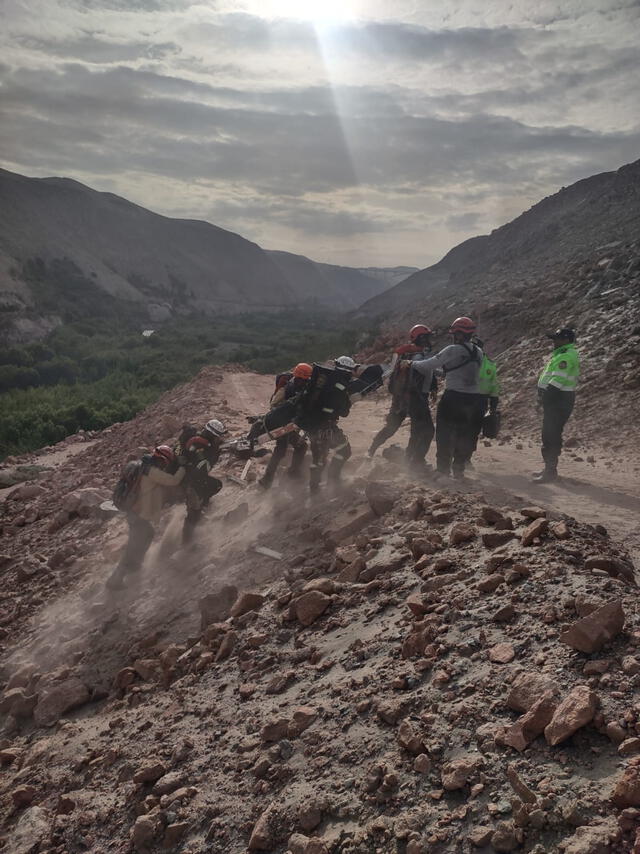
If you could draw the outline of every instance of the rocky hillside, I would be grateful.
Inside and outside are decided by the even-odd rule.
[[[35,179],[0,170],[0,304],[4,334],[15,339],[39,337],[54,326],[70,300],[77,313],[78,297],[85,313],[99,314],[115,301],[153,321],[191,312],[220,314],[311,305],[339,310],[352,309],[384,289],[387,283],[358,271],[318,264],[298,256],[277,257],[238,235],[205,222],[173,219],[155,214],[110,193],[99,193],[77,182],[60,178]]]
[[[614,172],[597,175],[564,189],[490,235],[469,240],[452,250],[441,262],[408,278],[390,291],[368,302],[359,312],[359,317],[384,317],[386,333],[373,349],[384,353],[404,332],[406,325],[423,320],[444,333],[452,318],[465,313],[474,317],[490,354],[497,355],[506,392],[506,426],[527,431],[532,427],[531,407],[535,397],[535,382],[548,347],[543,333],[561,325],[574,325],[578,333],[584,373],[575,416],[585,437],[612,445],[631,446],[639,437],[635,415],[640,407],[640,169],[640,160]]]
[[[186,411],[198,420],[214,408],[240,431],[244,414],[233,393],[234,373],[212,367],[137,418],[90,438],[92,445],[37,481],[16,487],[4,501],[2,521],[2,672],[0,760],[5,768],[0,791],[7,852],[136,852],[318,854],[461,854],[521,851],[541,854],[617,854],[640,853],[640,632],[635,574],[629,556],[602,528],[528,504],[512,495],[472,484],[457,492],[411,482],[391,461],[381,460],[365,479],[353,467],[344,491],[309,508],[282,489],[267,497],[233,481],[243,463],[222,467],[227,480],[191,552],[170,554],[183,509],[166,511],[163,545],[152,553],[141,582],[114,600],[105,595],[103,582],[123,543],[124,519],[106,516],[98,505],[130,447],[173,437]],[[255,407],[250,374],[237,388],[239,399]]]

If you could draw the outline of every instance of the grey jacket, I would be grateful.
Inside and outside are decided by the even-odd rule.
[[[427,359],[412,362],[412,370],[425,376],[425,385],[428,378],[432,376],[433,372],[439,369],[443,371],[445,376],[445,389],[470,394],[479,394],[478,383],[480,367],[483,356],[482,350],[475,345],[451,344],[435,355]]]

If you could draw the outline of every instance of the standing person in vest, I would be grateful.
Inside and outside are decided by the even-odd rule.
[[[483,356],[478,379],[479,404],[474,429],[474,438],[473,453],[477,448],[478,439],[482,430],[487,411],[490,415],[497,416],[501,388],[497,372],[497,364],[486,354],[484,343],[476,337],[472,340],[483,352]],[[467,465],[471,464],[469,458]]]
[[[441,369],[445,376],[445,391],[438,405],[436,427],[437,469],[439,473],[459,479],[463,478],[466,464],[473,454],[479,401],[478,381],[483,355],[481,348],[471,342],[476,329],[476,323],[466,316],[455,319],[449,330],[454,342],[429,359],[412,363],[412,369],[425,377],[425,383],[430,382],[433,371]]]
[[[289,445],[293,450],[292,462],[286,475],[294,480],[301,476],[307,448],[307,443],[298,431],[292,431],[276,440],[275,447],[263,475],[258,481],[259,486],[267,491],[271,486],[280,463],[285,456]],[[271,409],[275,408],[297,396],[304,390],[312,376],[312,366],[306,363],[299,363],[294,368],[289,379],[284,386],[277,388],[271,399]]]
[[[579,355],[575,345],[576,336],[574,330],[567,328],[561,328],[546,336],[553,340],[553,352],[538,380],[538,401],[542,404],[543,410],[542,441],[542,455],[545,465],[544,470],[534,475],[533,480],[541,484],[558,480],[557,466],[563,443],[562,435],[564,427],[573,410],[577,385],[580,373],[580,364]]]
[[[155,528],[167,496],[167,491],[180,485],[185,475],[185,467],[179,466],[172,474],[168,470],[176,467],[177,463],[173,449],[166,445],[161,445],[155,448],[153,454],[145,454],[142,459],[142,467],[134,502],[127,512],[127,520],[129,528],[128,540],[117,567],[106,582],[107,589],[120,590],[125,584],[126,577],[140,571],[146,554],[153,540]]]
[[[385,425],[374,438],[368,452],[369,457],[373,457],[377,449],[395,434],[406,418],[410,418],[410,436],[406,451],[407,463],[420,468],[425,466],[425,459],[434,435],[434,427],[429,405],[429,395],[435,396],[437,392],[437,380],[432,372],[428,377],[411,372],[412,362],[426,359],[432,350],[431,338],[432,332],[426,325],[419,324],[412,327],[409,333],[410,343],[400,347],[394,352],[395,363],[389,383],[392,401]]]

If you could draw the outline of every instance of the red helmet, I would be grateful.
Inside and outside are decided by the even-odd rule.
[[[415,342],[417,338],[423,335],[433,335],[432,330],[428,327],[422,324],[416,324],[409,332],[410,341]]]
[[[161,445],[156,447],[154,451],[153,456],[167,463],[172,463],[175,458],[174,452],[170,446],[166,445]]]
[[[475,332],[477,327],[475,322],[470,317],[463,316],[455,319],[450,328],[449,333],[459,332],[467,335],[471,335]]]
[[[306,363],[298,363],[294,368],[292,372],[294,378],[308,380],[311,378],[313,369],[312,370],[312,366]]]

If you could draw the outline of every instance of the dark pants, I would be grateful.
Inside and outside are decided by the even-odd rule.
[[[387,416],[385,425],[374,438],[370,447],[369,453],[372,454],[383,444],[396,433],[408,415],[411,423],[410,437],[406,452],[407,459],[416,463],[423,463],[432,441],[435,432],[428,401],[428,396],[417,392],[412,392],[407,403],[401,403],[394,400]]]
[[[477,398],[478,404],[473,423],[473,442],[472,453],[475,453],[477,446],[480,434],[482,430],[484,420],[487,409],[489,398],[487,395],[478,395]]]
[[[438,404],[436,430],[437,460],[438,471],[447,474],[462,474],[467,461],[471,458],[477,438],[476,429],[480,406],[479,395],[446,390]]]
[[[129,537],[118,566],[117,573],[121,576],[139,571],[154,537],[154,529],[151,523],[130,512],[126,515],[129,527]]]
[[[294,431],[281,437],[276,440],[275,447],[272,454],[265,471],[260,481],[263,486],[268,487],[272,485],[277,469],[285,455],[289,446],[293,447],[293,456],[291,465],[288,471],[288,475],[294,478],[300,476],[307,449],[307,444],[300,434]]]
[[[557,473],[557,467],[563,444],[563,429],[571,414],[575,403],[575,394],[571,392],[565,392],[549,386],[544,392],[543,403],[542,448],[542,456],[545,463],[545,471],[552,473]]]
[[[319,488],[323,472],[326,466],[330,450],[335,451],[329,467],[327,478],[335,483],[340,479],[342,469],[352,453],[349,441],[342,430],[335,423],[330,423],[313,430],[308,431],[312,461],[310,469],[310,492],[316,492]]]

